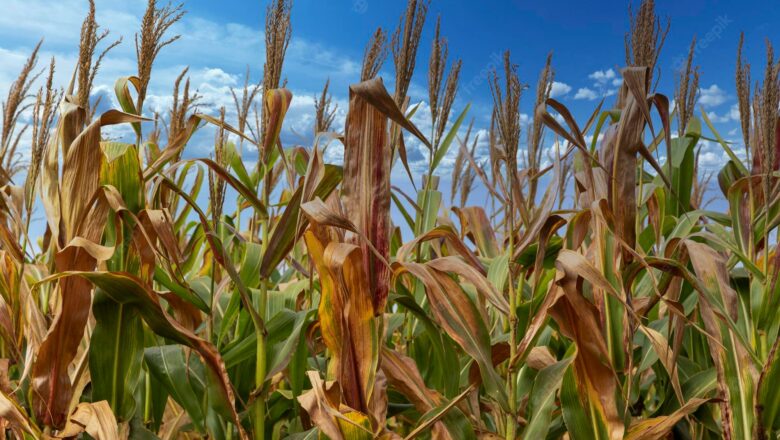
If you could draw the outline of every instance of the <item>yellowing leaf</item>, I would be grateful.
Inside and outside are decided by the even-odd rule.
[[[374,311],[368,287],[368,279],[363,269],[362,251],[356,246],[335,242],[328,243],[325,247],[311,231],[306,231],[305,236],[306,244],[317,269],[322,287],[322,293],[319,308],[320,323],[325,343],[332,352],[331,369],[337,382],[342,386],[345,404],[354,409],[367,412],[374,386],[379,357],[379,347],[378,324],[374,316]]]

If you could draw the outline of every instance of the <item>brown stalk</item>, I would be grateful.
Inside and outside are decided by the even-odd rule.
[[[387,35],[380,26],[372,36],[365,48],[360,78],[361,82],[371,79],[377,76],[388,54],[387,41]]]
[[[655,0],[642,0],[639,9],[634,15],[633,8],[629,5],[630,32],[625,35],[625,53],[627,66],[637,66],[648,67],[650,71],[648,79],[648,83],[652,84],[652,76],[662,47],[670,29],[670,22],[667,18],[665,25],[661,23],[661,19],[655,14]]]
[[[220,178],[209,168],[208,179],[212,216],[214,226],[218,225],[223,210],[226,190],[226,183],[224,179]],[[222,167],[226,167],[226,144],[227,140],[224,127],[225,119],[225,108],[221,106],[219,119],[220,125],[216,134],[213,160]]]
[[[755,143],[756,151],[754,157],[754,168],[762,174],[763,191],[761,195],[764,204],[763,208],[766,223],[770,223],[770,216],[771,206],[777,186],[772,178],[773,172],[780,169],[780,156],[777,131],[780,124],[780,78],[780,62],[776,61],[772,44],[767,39],[767,57],[763,85],[756,88],[756,97],[754,105],[755,113],[757,138]],[[765,227],[762,242],[764,253],[764,272],[769,274],[770,245],[769,241],[770,227]],[[765,288],[769,291],[769,283],[768,278]]]
[[[528,201],[532,208],[536,197],[538,183],[538,179],[535,178],[541,167],[543,149],[541,145],[544,132],[544,127],[541,118],[534,117],[528,134],[527,149],[525,159],[527,168],[532,177],[529,182],[529,192]],[[552,59],[552,52],[547,57],[545,65],[540,74],[536,87],[535,108],[545,103],[550,96],[554,78],[554,72],[551,65]]]
[[[241,92],[241,99],[239,99],[235,89],[231,87],[231,92],[236,110],[238,123],[237,128],[239,132],[243,133],[247,127],[249,112],[259,91],[260,91],[261,83],[249,85],[250,71],[248,66],[247,66],[244,83]]]
[[[146,157],[150,159],[159,157],[160,153],[160,142],[162,133],[163,125],[161,125],[161,116],[158,112],[154,112],[152,129],[147,136],[145,144],[146,148],[145,153],[146,153]],[[151,159],[150,163],[154,161]]]
[[[476,171],[471,167],[467,167],[464,171],[460,187],[460,206],[466,206],[469,196],[471,192],[474,180],[476,176]],[[469,153],[472,158],[475,153],[478,140],[479,136],[477,135],[472,143]]]
[[[404,14],[400,19],[399,24],[392,37],[391,46],[395,68],[395,90],[394,99],[399,106],[403,107],[415,68],[416,56],[430,0],[409,0]]]
[[[337,105],[332,103],[332,96],[329,92],[329,78],[325,84],[319,98],[315,96],[315,120],[314,131],[315,135],[319,133],[331,131],[338,107]]]
[[[157,8],[157,0],[148,0],[147,8],[142,19],[140,33],[135,34],[135,44],[137,60],[138,76],[140,80],[136,108],[139,114],[142,112],[143,104],[145,100],[154,62],[161,49],[179,39],[180,34],[166,39],[165,34],[170,28],[184,16],[183,3],[174,6],[170,3],[161,8]]]
[[[93,62],[96,52],[98,44],[106,38],[109,34],[108,30],[98,32],[99,26],[95,17],[95,7],[94,0],[89,0],[89,11],[82,25],[79,49],[79,55],[76,69],[77,77],[77,84],[78,88],[76,98],[76,103],[87,110],[87,114],[91,115],[89,99],[96,74],[105,55],[112,49],[121,43],[122,37],[111,43],[98,55],[96,60]],[[68,90],[68,94],[72,94],[72,90]]]
[[[742,56],[742,52],[744,41],[744,32],[740,36],[737,54],[736,73],[736,86],[738,101],[738,105],[740,116],[740,121],[744,143],[748,159],[751,157],[751,133],[752,129],[751,124],[751,86],[750,63],[743,63]]]
[[[434,152],[438,149],[455,97],[457,90],[458,79],[461,67],[461,60],[457,60],[452,64],[449,74],[444,78],[448,55],[448,51],[446,39],[440,37],[440,16],[436,23],[435,34],[429,63],[428,80],[429,95],[432,124],[434,128],[432,143]],[[443,93],[443,100],[439,100]]]
[[[278,0],[273,4],[268,6],[266,15],[265,32],[266,60],[264,66],[264,73],[263,84],[264,92],[279,87],[284,58],[291,36],[291,25],[290,21],[292,2],[291,0]]]
[[[495,119],[498,137],[503,148],[502,154],[507,167],[508,183],[508,190],[513,191],[519,184],[517,177],[518,164],[517,159],[521,127],[520,122],[520,110],[519,106],[523,88],[517,73],[517,66],[511,63],[509,50],[504,55],[504,71],[505,81],[503,90],[496,71],[494,70],[489,83],[494,105]]]
[[[32,211],[32,205],[34,198],[35,184],[40,173],[44,152],[46,147],[49,143],[51,132],[56,115],[55,107],[59,97],[58,93],[53,87],[53,77],[55,69],[55,62],[53,57],[50,62],[49,71],[45,86],[39,89],[36,100],[33,112],[31,154],[31,158],[25,185],[26,189],[26,208],[29,216]]]
[[[27,126],[22,127],[17,133],[17,123],[22,113],[35,104],[25,102],[29,95],[29,90],[35,80],[39,77],[41,73],[32,73],[37,63],[37,57],[42,41],[42,39],[35,47],[25,63],[16,79],[10,86],[6,100],[2,103],[3,118],[0,136],[0,186],[5,185],[20,168],[16,151],[22,135],[27,130]]]
[[[290,21],[292,4],[292,0],[277,0],[267,7],[265,23],[265,45],[266,57],[264,65],[264,73],[262,87],[264,95],[271,90],[279,88],[280,84],[283,64],[286,51],[289,45],[292,30]],[[264,138],[268,116],[263,105],[262,109],[260,138]]]
[[[764,175],[768,185],[770,173],[777,169],[776,158],[777,160],[776,143],[776,128],[779,115],[777,110],[780,103],[780,84],[778,77],[780,70],[780,64],[775,59],[773,45],[767,40],[767,57],[763,84],[756,88],[756,98],[755,102],[756,112],[756,129],[758,138],[754,146],[759,148],[755,155],[754,160],[758,160],[760,172]],[[765,197],[769,198],[770,194],[766,190]]]
[[[262,131],[262,121],[261,123],[262,111],[258,107],[257,102],[252,104],[252,113],[253,117],[250,125],[247,127],[256,145],[263,141],[261,135]]]
[[[693,66],[693,61],[694,51],[696,44],[695,37],[691,43],[685,67],[679,74],[675,90],[675,98],[678,115],[678,130],[679,136],[683,136],[689,120],[693,115],[696,101],[698,96],[699,82],[699,66]]]
[[[558,192],[559,194],[559,209],[563,209],[564,204],[566,196],[566,189],[571,181],[574,180],[574,154],[567,157],[562,158],[560,162],[561,166],[562,179],[560,180],[561,184]]]
[[[464,173],[464,167],[466,164],[466,157],[467,151],[464,151],[469,141],[470,136],[474,123],[474,119],[472,118],[465,135],[462,141],[458,141],[461,145],[459,149],[453,166],[451,187],[450,194],[450,204],[452,204],[454,200],[460,184],[460,180],[469,170],[468,166],[466,169],[466,173]]]
[[[428,76],[428,85],[429,101],[432,123],[435,127],[438,118],[439,106],[439,95],[440,93],[448,56],[448,48],[446,39],[440,37],[441,16],[438,16],[436,23],[429,63]],[[436,146],[436,139],[434,136],[433,142]]]
[[[188,71],[188,66],[181,71],[174,84],[172,106],[170,110],[170,120],[168,125],[167,134],[170,143],[184,134],[186,127],[186,122],[189,114],[193,112],[197,106],[197,103],[200,97],[197,93],[190,94],[190,81],[189,77],[185,80],[183,88],[181,88],[181,83]],[[180,151],[175,159],[178,159],[182,153]]]
[[[506,51],[504,55],[504,69],[505,83],[503,90],[495,69],[489,82],[494,104],[494,117],[500,141],[503,146],[503,160],[506,166],[507,192],[508,205],[505,214],[505,236],[508,242],[508,249],[509,255],[514,255],[515,235],[515,222],[516,204],[521,205],[523,200],[516,200],[516,196],[521,196],[519,185],[517,158],[520,135],[520,110],[519,105],[523,87],[520,82],[517,72],[517,66],[510,61],[510,52]],[[515,357],[517,346],[517,326],[518,322],[516,310],[517,296],[515,290],[514,264],[509,264],[508,268],[509,290],[509,332],[510,358]],[[517,422],[516,424],[517,404],[516,399],[512,398],[509,402],[509,411],[506,415],[506,439],[516,438]],[[506,383],[507,395],[515,397],[516,377],[516,369],[510,366],[507,372]]]
[[[148,138],[149,142],[151,142],[155,144],[159,144],[161,137],[162,126],[160,125],[161,120],[161,116],[158,112],[154,112],[153,123],[153,127],[151,132],[149,133]]]
[[[488,151],[489,155],[490,182],[489,187],[499,189],[503,195],[501,198],[502,203],[506,203],[508,194],[505,182],[501,174],[501,162],[504,161],[505,154],[501,142],[497,119],[497,111],[494,105],[491,116],[491,126],[490,124],[488,143],[489,147]],[[499,194],[497,190],[494,195]]]
[[[695,178],[693,181],[693,192],[691,198],[692,209],[704,209],[708,202],[705,202],[704,197],[705,196],[710,183],[714,175],[714,172],[705,172],[699,176],[700,170],[699,158],[701,151],[700,147],[696,152],[696,158],[694,162],[694,174]]]

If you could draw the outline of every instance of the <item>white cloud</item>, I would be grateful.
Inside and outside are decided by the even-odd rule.
[[[251,82],[259,81],[262,70],[264,40],[261,20],[252,26],[235,23],[214,21],[190,13],[172,27],[169,34],[182,36],[175,43],[163,49],[154,67],[146,98],[144,112],[148,117],[156,113],[167,119],[172,100],[171,93],[175,79],[186,66],[190,66],[191,93],[196,91],[200,96],[199,111],[214,115],[225,106],[228,119],[235,119],[235,107],[229,89],[242,87],[247,66],[251,68]],[[56,57],[55,85],[59,86],[68,84],[76,62],[80,28],[88,6],[83,0],[62,0],[52,3],[46,0],[4,0],[0,23],[0,95],[4,97],[39,37],[45,38],[39,56],[39,69],[46,65],[51,57]],[[329,76],[334,93],[333,102],[339,106],[334,124],[336,130],[343,130],[347,106],[346,85],[357,80],[360,68],[359,62],[325,45],[293,35],[287,53],[282,77],[287,79],[294,96],[286,117],[282,138],[285,146],[311,142],[313,135],[314,112],[313,97]],[[142,0],[119,2],[96,0],[97,20],[102,29],[110,29],[109,42],[123,36],[123,42],[103,60],[93,88],[93,97],[102,96],[101,111],[109,107],[118,107],[113,90],[114,81],[119,77],[136,74],[134,38],[147,2]],[[204,154],[212,148],[213,128],[203,128],[188,146],[189,154]],[[129,126],[118,126],[105,131],[105,135],[115,138],[125,136]],[[336,154],[338,142],[334,142],[328,156]],[[45,17],[39,20],[29,20],[30,16]],[[262,105],[259,97],[255,102]]]
[[[550,97],[553,98],[559,97],[567,94],[572,90],[571,86],[563,82],[553,81],[551,88]]]
[[[5,36],[12,37],[19,32],[39,38],[47,37],[47,44],[56,44],[67,41],[77,41],[80,33],[80,26],[87,11],[87,2],[76,0],[63,0],[52,2],[41,0],[4,0],[3,12],[0,16],[0,34]],[[135,1],[118,3],[109,5],[98,0],[96,10],[96,18],[102,29],[112,29],[112,37],[117,35],[117,30],[121,28],[134,30],[138,27],[146,2]],[[129,44],[128,49],[132,44],[133,32],[125,36]]]
[[[598,98],[598,94],[593,90],[588,88],[579,88],[574,97],[574,99],[578,99],[594,100]]]
[[[606,70],[599,70],[592,73],[588,75],[588,79],[589,78],[599,83],[604,83],[615,78],[616,74],[614,70],[610,68]]]
[[[723,89],[719,88],[717,84],[714,84],[707,88],[700,88],[699,91],[700,95],[699,99],[699,103],[704,106],[710,107],[714,107],[719,105],[723,103],[727,100],[727,95]]]
[[[699,164],[704,167],[711,168],[722,166],[725,158],[723,156],[711,151],[699,153]]]
[[[579,99],[594,100],[600,97],[604,97],[611,96],[617,93],[618,89],[622,83],[622,78],[611,68],[604,70],[598,70],[589,74],[588,77],[591,81],[591,86],[587,87],[579,88],[575,95],[575,99]]]
[[[237,80],[236,75],[230,74],[219,68],[206,68],[203,74],[203,78],[205,81],[214,82],[225,85],[237,85]]]
[[[737,104],[733,104],[730,108],[728,112],[720,115],[713,111],[706,114],[712,122],[727,123],[725,122],[740,121],[740,114],[739,109]]]

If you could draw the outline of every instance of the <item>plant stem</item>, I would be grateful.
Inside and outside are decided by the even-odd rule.
[[[256,350],[255,387],[261,390],[265,382],[266,370],[266,341],[264,332],[260,329],[255,328],[257,341]],[[263,440],[265,437],[265,398],[262,392],[257,397],[254,408],[254,436],[255,440]],[[261,278],[260,285],[257,308],[260,318],[265,319],[267,299],[267,280]],[[262,235],[261,248],[261,254],[265,256],[269,235],[269,219],[265,218],[261,220]],[[263,202],[264,206],[268,206],[270,188],[268,184],[271,176],[267,176],[263,186]]]
[[[212,252],[211,259],[211,264],[210,297],[210,312],[207,323],[207,329],[208,339],[210,342],[214,342],[213,320],[214,306],[215,291],[216,285],[215,281],[216,273],[216,258]],[[214,230],[217,231],[217,222],[214,222]]]
[[[255,383],[256,388],[261,389],[264,383],[266,374],[266,344],[265,335],[261,332],[257,333]],[[262,392],[257,397],[254,408],[255,412],[254,421],[254,438],[260,440],[264,439],[265,427],[265,400]],[[260,292],[258,300],[258,313],[261,317],[265,315],[265,304],[267,301],[267,286],[264,279],[260,286]]]
[[[144,372],[144,390],[145,388],[144,414],[143,423],[150,423],[152,419],[152,410],[151,406],[152,402],[151,395],[151,380],[149,372],[146,369]]]
[[[514,234],[514,205],[513,194],[510,192],[508,199],[508,235],[509,259],[508,263],[509,293],[509,335],[510,355],[509,359],[514,359],[517,351],[517,343],[516,339],[517,331],[517,296],[515,291],[513,274]],[[517,437],[516,433],[517,429],[516,423],[517,405],[515,396],[516,380],[515,367],[509,363],[507,373],[507,392],[510,412],[507,416],[506,440],[513,440]]]

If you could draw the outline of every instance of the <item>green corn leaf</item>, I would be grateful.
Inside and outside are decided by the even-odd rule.
[[[433,158],[433,161],[431,166],[432,170],[436,169],[448,152],[450,147],[456,136],[458,131],[468,112],[471,104],[469,103],[456,119],[438,147]]]

